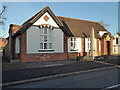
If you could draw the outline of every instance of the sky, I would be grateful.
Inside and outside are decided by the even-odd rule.
[[[88,20],[92,21],[99,22],[102,20],[103,20],[105,24],[110,24],[110,26],[107,30],[113,35],[115,35],[116,31],[117,29],[118,31],[118,3],[116,2],[2,2],[2,5],[6,5],[7,7],[7,9],[4,15],[7,19],[5,22],[6,24],[2,27],[6,29],[2,32],[2,36],[5,37],[9,36],[8,35],[9,25],[11,24],[22,25],[23,23],[34,15],[48,5],[49,5],[50,9],[53,11],[56,16],[61,16],[75,18],[79,19]]]

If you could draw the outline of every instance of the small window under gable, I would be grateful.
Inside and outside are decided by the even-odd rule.
[[[116,44],[118,44],[118,38],[116,38]]]

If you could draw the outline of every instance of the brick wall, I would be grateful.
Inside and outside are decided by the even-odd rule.
[[[111,40],[110,43],[110,55],[113,55],[113,40]]]
[[[20,60],[24,62],[31,61],[37,61],[52,60],[63,60],[72,59],[76,59],[77,56],[79,56],[79,53],[75,52],[72,52],[68,53],[67,50],[68,46],[67,48],[67,37],[64,33],[64,53],[47,53],[41,54],[43,53],[39,54],[41,53],[37,54],[26,54],[26,47],[27,49],[26,40],[27,40],[26,37],[27,39],[26,34],[28,32],[25,32],[21,35],[20,40],[20,54],[15,54],[14,52],[14,57],[15,59],[19,58],[22,59]],[[107,44],[105,40],[101,40],[101,52],[99,52],[99,39],[97,39],[97,54],[100,55],[100,54],[104,55],[108,54],[106,53],[107,51]],[[89,55],[89,51],[88,53],[85,53],[84,46],[85,46],[84,43],[84,38],[82,38],[82,53],[81,51],[80,56]],[[112,40],[110,43],[110,48],[112,48]],[[110,49],[110,53],[112,56],[112,49]],[[14,49],[15,47],[15,42],[14,44]],[[15,53],[15,48],[14,51]]]
[[[18,30],[23,26],[19,25],[12,24],[10,25],[12,30],[12,34],[18,31]]]
[[[64,53],[51,53],[39,54],[41,53],[37,54],[26,54],[26,47],[27,49],[26,40],[26,32],[22,34],[20,38],[20,44],[21,42],[20,49],[21,47],[20,51],[20,55],[21,61],[25,62],[28,61],[38,61],[51,60],[67,60],[67,37],[68,36],[64,35]]]
[[[107,44],[105,40],[101,40],[101,55],[106,55],[107,53],[106,54],[107,50]]]
[[[14,47],[13,52],[13,58],[16,59],[20,59],[20,52],[19,54],[17,53],[16,52],[16,38],[14,38],[13,41],[14,44],[13,49]]]
[[[97,39],[97,53],[99,57],[101,55],[101,51],[99,51],[99,43],[100,39]]]
[[[79,56],[77,52],[71,52],[68,54],[70,60],[71,59],[76,59],[77,56]]]
[[[27,49],[26,42],[27,42],[26,39],[26,32],[24,32],[20,37],[20,55],[21,61],[23,61],[27,60],[27,58],[26,55],[27,57],[26,52],[26,47]]]
[[[85,51],[84,47],[85,49],[84,45],[85,41],[85,38],[81,38],[82,44],[82,48],[81,55],[82,57]]]
[[[106,40],[101,40],[101,54],[104,55],[108,55],[107,50],[108,49]],[[109,46],[109,54],[112,55],[113,55],[113,41],[111,39]]]

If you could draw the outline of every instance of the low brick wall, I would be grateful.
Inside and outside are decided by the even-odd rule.
[[[25,62],[30,61],[40,61],[53,60],[67,60],[67,55],[64,53],[53,53],[49,54],[50,53],[46,54],[27,54],[25,58],[20,61],[23,61]]]

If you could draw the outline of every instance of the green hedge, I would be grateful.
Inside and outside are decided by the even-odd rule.
[[[0,47],[0,50],[3,50],[4,48],[5,47]]]

